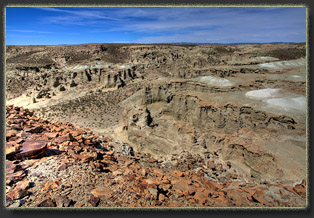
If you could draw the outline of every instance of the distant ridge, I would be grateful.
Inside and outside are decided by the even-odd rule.
[[[146,43],[149,44],[168,44],[185,45],[232,45],[249,44],[274,44],[291,43],[307,43],[305,42],[267,42],[263,43],[259,42],[253,42],[247,43],[243,42],[233,43],[201,43],[185,42],[177,42],[173,43]],[[142,44],[141,42],[140,44]],[[145,42],[144,44],[146,44]]]

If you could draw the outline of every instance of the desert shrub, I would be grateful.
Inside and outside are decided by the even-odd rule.
[[[266,55],[269,56],[277,58],[281,60],[289,60],[301,58],[306,56],[306,52],[305,48],[281,48],[283,49],[278,49],[267,52]]]

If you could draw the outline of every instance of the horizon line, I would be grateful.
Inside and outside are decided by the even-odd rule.
[[[275,44],[294,43],[308,43],[305,41],[303,42],[244,42],[224,43],[212,43],[208,42],[204,43],[190,42],[175,42],[155,43],[135,43],[129,42],[131,43],[125,42],[102,42],[94,43],[96,42],[91,43],[87,43],[69,44],[44,44],[46,45],[38,44],[25,44],[21,45],[15,44],[6,44],[6,46],[59,46],[78,45],[97,44],[127,44],[142,45],[140,44],[147,45],[154,45],[158,44],[169,45],[226,45],[245,44]]]

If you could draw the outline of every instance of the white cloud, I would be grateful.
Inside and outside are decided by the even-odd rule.
[[[29,33],[45,33],[43,34],[48,33],[46,34],[54,33],[52,32],[43,31],[31,30],[21,30],[11,29],[6,30],[9,32],[14,32]]]

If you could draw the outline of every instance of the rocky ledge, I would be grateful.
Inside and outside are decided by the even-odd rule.
[[[219,162],[213,154],[209,161],[205,162],[200,156],[196,156],[186,152],[174,157],[168,162],[156,159],[145,153],[134,152],[130,145],[101,135],[95,135],[89,129],[77,127],[67,122],[49,122],[45,120],[36,118],[31,111],[11,105],[6,107],[6,207],[12,208],[19,207],[266,207],[305,207],[307,203],[305,179],[296,184],[291,185],[279,184],[260,184],[252,178],[248,179],[238,178],[230,162]]]

